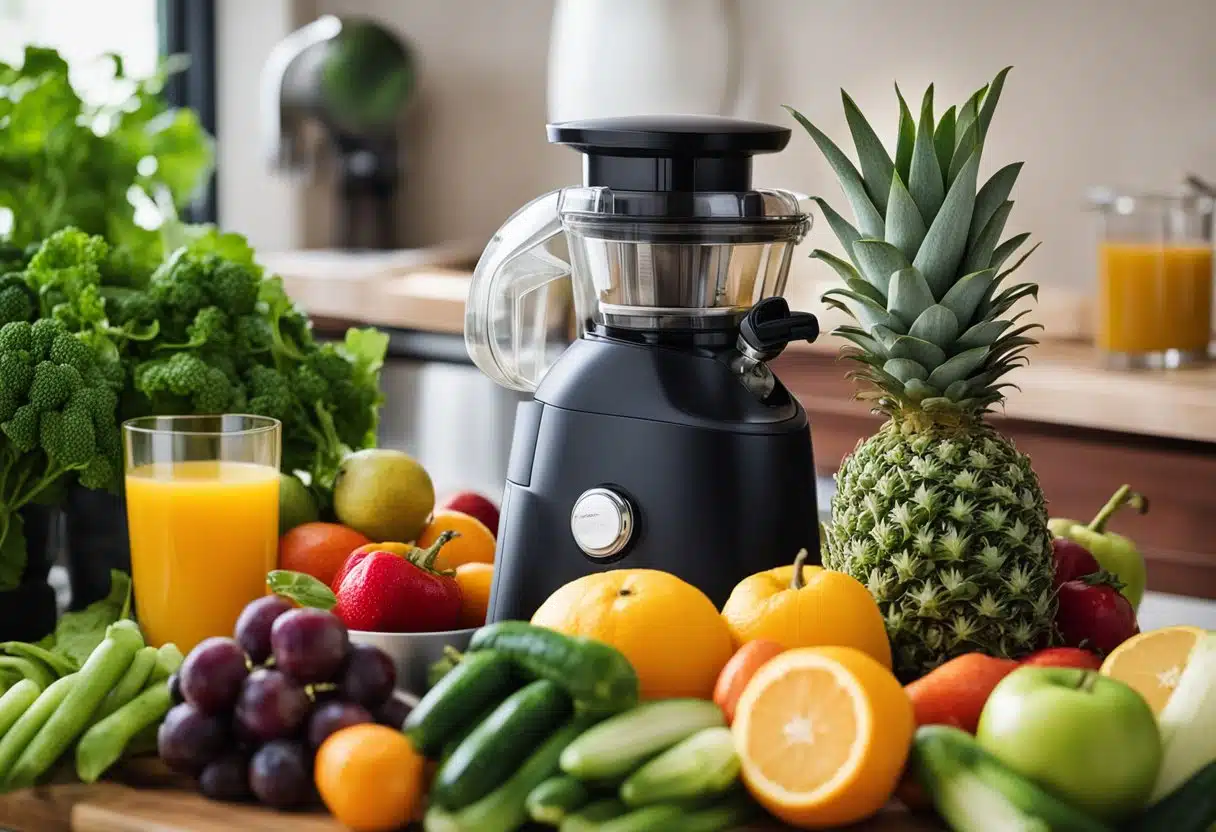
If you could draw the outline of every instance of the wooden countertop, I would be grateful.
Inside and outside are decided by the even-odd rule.
[[[1172,371],[1113,371],[1099,367],[1091,345],[1074,337],[1086,331],[1074,322],[1087,317],[1087,302],[1071,292],[1047,292],[1035,315],[1053,333],[1068,333],[1072,338],[1047,338],[1030,353],[1031,364],[1013,372],[1008,378],[1022,390],[1010,390],[1004,415],[1021,420],[1216,444],[1216,365]],[[465,302],[469,289],[468,248],[447,247],[403,262],[401,267],[353,270],[342,267],[342,258],[324,257],[301,260],[299,254],[264,257],[267,267],[283,276],[288,292],[315,317],[333,325],[360,323],[400,329],[460,335],[463,331]],[[826,335],[813,345],[792,345],[782,362],[796,362],[799,353],[820,354],[840,348],[842,341]],[[822,316],[825,329],[836,322],[828,315]]]

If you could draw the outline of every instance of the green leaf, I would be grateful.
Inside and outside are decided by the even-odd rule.
[[[1017,302],[1027,297],[1031,297],[1037,300],[1038,284],[1025,283],[1009,287],[997,294],[988,305],[988,309],[982,310],[986,317],[995,317],[1003,314]]]
[[[846,281],[847,287],[856,294],[867,298],[880,305],[885,307],[887,299],[878,288],[859,277],[853,277]]]
[[[988,87],[987,92],[984,96],[977,120],[979,125],[978,137],[982,143],[987,134],[991,122],[1002,91],[1005,79],[1012,67],[1005,67],[997,75]]]
[[[982,346],[990,346],[1012,323],[1008,320],[998,320],[996,321],[985,321],[975,324],[966,330],[953,345],[955,349],[960,351]]]
[[[833,334],[848,341],[862,349],[881,358],[888,357],[886,348],[874,337],[859,328],[846,325],[841,325],[834,330]]]
[[[937,214],[943,203],[945,188],[934,145],[933,108],[933,86],[929,85],[924,95],[913,151],[908,189],[925,222],[930,222]]]
[[[891,358],[905,358],[910,359],[928,368],[934,368],[944,362],[947,357],[946,353],[938,346],[927,341],[910,336],[896,336],[890,349],[886,351]]]
[[[92,652],[104,638],[107,627],[122,619],[124,609],[129,610],[131,587],[131,580],[128,574],[119,570],[110,570],[110,590],[106,597],[77,612],[66,613],[57,621],[52,651],[72,662],[78,667],[82,666]]]
[[[884,240],[899,249],[910,262],[915,255],[926,233],[926,226],[919,210],[899,176],[895,175],[892,179],[886,213],[886,221],[884,235]]]
[[[965,351],[953,356],[934,370],[927,379],[929,385],[939,390],[945,390],[955,382],[966,379],[970,374],[982,365],[989,352],[989,347],[979,347]]]
[[[960,139],[954,155],[946,179],[948,188],[954,183],[960,174],[963,168],[972,156],[978,157],[981,147],[976,134],[976,127],[973,122],[966,130]]]
[[[999,270],[1011,254],[1031,236],[1029,232],[1024,232],[1012,237],[998,245],[994,251],[990,263],[990,267]]]
[[[941,208],[930,227],[913,263],[924,275],[936,297],[941,297],[952,283],[965,252],[966,235],[962,230],[969,227],[976,194],[976,183],[979,161],[979,152],[975,151],[951,186]]]
[[[872,204],[881,212],[886,213],[889,187],[894,170],[894,165],[887,151],[873,129],[847,92],[841,90],[842,101],[846,117],[857,152],[866,189]]]
[[[1016,162],[1003,167],[991,176],[978,191],[968,237],[969,244],[973,243],[998,209],[1008,198],[1024,163]]]
[[[830,289],[821,296],[824,302],[846,312],[859,321],[866,330],[871,330],[876,326],[883,326],[901,333],[906,332],[906,327],[896,318],[888,313],[884,306],[866,297],[855,293],[847,289]],[[838,297],[845,300],[837,300]]]
[[[917,319],[908,330],[907,334],[934,344],[951,344],[959,333],[960,327],[956,317],[948,308],[940,305],[934,305],[925,310]]]
[[[285,570],[272,570],[267,577],[267,585],[274,594],[281,595],[305,607],[329,610],[335,605],[337,600],[331,588],[313,576],[304,573]]]
[[[900,117],[895,164],[895,171],[903,182],[908,182],[915,138],[915,123],[897,83],[895,87],[899,104]]]
[[[901,334],[885,326],[880,325],[874,327],[869,330],[872,335],[881,343],[886,350],[890,351]]]
[[[1030,250],[1025,253],[1011,266],[1007,269],[1003,271],[998,275],[997,280],[999,282],[1012,273],[1022,265],[1037,249],[1041,244],[1041,242],[1035,244]]]
[[[820,260],[828,264],[846,282],[851,279],[861,279],[861,275],[853,265],[830,253],[821,249],[814,249],[810,254],[810,258]]]
[[[934,142],[935,152],[938,159],[939,168],[943,173],[949,171],[955,148],[956,108],[952,105],[943,114],[934,133]]]
[[[954,402],[958,403],[967,393],[968,382],[964,380],[960,380],[953,383],[947,387],[943,393],[944,396]]]
[[[910,326],[926,309],[934,304],[934,297],[924,277],[915,268],[904,268],[891,275],[886,306],[887,310]]]
[[[854,255],[860,264],[864,278],[886,295],[891,276],[896,272],[909,266],[909,261],[899,249],[883,240],[873,239],[861,239],[854,244]]]
[[[853,210],[858,227],[864,236],[877,239],[882,237],[884,223],[882,216],[876,208],[867,193],[864,181],[857,169],[835,143],[801,114],[788,106],[784,108],[793,115],[810,135],[833,169]]]
[[[912,379],[923,380],[927,378],[929,374],[926,368],[916,362],[909,359],[896,358],[886,361],[882,366],[883,371],[904,383]]]
[[[995,278],[996,272],[992,268],[967,274],[950,288],[940,302],[952,311],[962,326],[968,326],[973,319],[974,314],[986,295],[988,288]]]
[[[969,247],[961,267],[964,272],[969,272],[989,268],[994,250],[1014,205],[1013,201],[1005,201],[992,216],[980,234]]]
[[[0,509],[0,591],[9,591],[15,589],[20,585],[27,563],[27,543],[23,533],[24,522],[21,514],[6,506]]]
[[[918,379],[910,379],[904,386],[904,393],[905,397],[914,402],[922,402],[926,399],[935,395],[938,392],[932,388],[922,380]]]
[[[956,138],[957,146],[961,147],[963,139],[967,131],[971,129],[975,122],[980,108],[980,104],[988,89],[987,84],[975,92],[959,109],[956,124]]]
[[[835,235],[847,254],[856,266],[860,268],[853,254],[853,244],[862,237],[857,229],[827,203],[824,199],[817,197],[811,199],[817,204]]]

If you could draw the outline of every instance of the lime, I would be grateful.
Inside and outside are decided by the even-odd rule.
[[[312,494],[299,478],[291,474],[281,473],[279,493],[279,534],[281,535],[302,524],[318,520],[319,512]]]

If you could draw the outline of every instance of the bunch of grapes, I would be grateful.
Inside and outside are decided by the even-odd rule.
[[[279,596],[267,596],[248,605],[237,621],[234,638],[209,638],[193,649],[169,684],[175,703],[158,730],[158,753],[171,769],[197,778],[201,792],[212,799],[236,801],[252,798],[275,808],[288,809],[314,800],[312,765],[316,750],[331,733],[351,725],[376,721],[399,727],[401,723],[392,694],[396,677],[391,658],[375,647],[351,644],[345,625],[328,611],[295,607]]]

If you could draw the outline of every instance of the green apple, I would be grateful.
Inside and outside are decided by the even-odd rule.
[[[1149,801],[1162,760],[1162,744],[1155,716],[1143,698],[1126,684],[1087,669],[1052,667],[1022,667],[1009,674],[994,688],[981,713],[976,736],[979,744],[1014,770],[1094,817],[1110,821],[1118,820],[1143,807]]]

